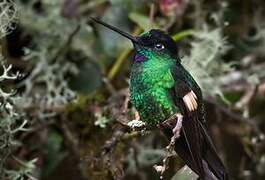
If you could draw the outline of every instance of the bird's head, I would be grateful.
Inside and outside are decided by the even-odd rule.
[[[134,61],[139,62],[150,60],[155,58],[160,59],[179,59],[178,56],[178,48],[176,43],[175,42],[169,35],[162,31],[157,29],[153,29],[143,34],[138,37],[136,37],[138,43],[134,43],[135,53]]]
[[[177,45],[173,39],[167,34],[163,31],[157,29],[153,29],[147,32],[142,34],[139,36],[133,36],[113,26],[94,18],[90,18],[94,21],[116,32],[130,40],[133,43],[135,52],[134,61],[134,62],[138,63],[155,60],[159,60],[164,61],[167,59],[168,61],[172,61],[172,59],[179,61],[178,53],[178,49]]]

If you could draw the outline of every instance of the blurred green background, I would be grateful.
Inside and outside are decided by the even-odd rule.
[[[265,59],[265,1],[260,0],[94,0],[1,0],[0,4],[0,61],[0,180],[25,180],[29,179],[52,180],[81,180],[138,179],[142,180],[159,179],[159,174],[154,170],[153,165],[159,164],[165,155],[166,140],[159,131],[135,132],[125,125],[134,118],[135,110],[129,102],[128,82],[132,55],[132,46],[128,40],[90,21],[89,16],[97,17],[127,32],[136,35],[154,28],[158,28],[168,32],[178,43],[182,62],[198,82],[203,90],[206,107],[208,130],[218,150],[219,155],[223,159],[232,179],[237,180],[257,180],[265,179]],[[169,167],[163,179],[181,180],[194,178],[195,174],[190,174],[178,156],[174,155],[170,160]]]

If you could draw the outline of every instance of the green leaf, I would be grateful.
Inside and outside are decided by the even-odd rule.
[[[99,87],[100,87],[102,80],[101,81],[102,77],[99,68],[96,64],[88,63],[80,63],[78,66],[79,70],[78,74],[69,80],[69,84],[71,88],[72,89],[80,93],[84,94],[88,94],[92,92],[98,88]]]
[[[191,170],[187,165],[183,166],[171,179],[172,180],[197,180],[198,176],[198,175]]]

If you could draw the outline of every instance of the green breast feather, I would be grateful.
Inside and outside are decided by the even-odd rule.
[[[144,121],[150,125],[155,125],[158,123],[163,121],[168,118],[175,113],[177,109],[173,102],[172,98],[169,94],[169,89],[174,86],[174,80],[172,76],[170,71],[170,67],[173,63],[167,63],[169,62],[162,59],[154,59],[153,57],[152,61],[147,61],[143,63],[134,63],[131,72],[130,83],[131,101],[139,113],[142,121]]]

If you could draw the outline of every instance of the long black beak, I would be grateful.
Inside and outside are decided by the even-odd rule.
[[[138,42],[136,38],[136,37],[133,36],[117,28],[102,21],[98,19],[91,17],[90,17],[93,21],[102,25],[116,32],[130,40],[134,43],[138,44]]]

